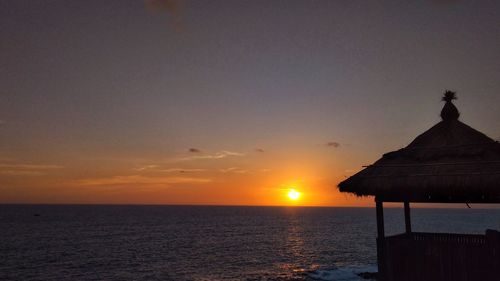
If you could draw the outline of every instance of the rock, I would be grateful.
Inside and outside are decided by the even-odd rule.
[[[357,275],[364,279],[373,280],[377,280],[377,272],[360,272],[362,273],[358,273]]]

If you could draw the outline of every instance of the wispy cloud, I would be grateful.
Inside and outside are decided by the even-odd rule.
[[[51,170],[60,169],[64,167],[59,165],[33,164],[0,164],[0,174],[14,176],[39,176],[47,174]]]
[[[272,171],[269,169],[244,169],[237,167],[231,167],[229,168],[219,169],[219,172],[224,173],[234,173],[238,174],[257,173],[266,173]]]
[[[337,148],[341,146],[341,144],[337,142],[332,142],[334,141],[326,143],[327,148],[328,147]]]
[[[245,169],[243,169],[236,167],[229,167],[231,168],[220,169],[219,171],[223,173],[240,173],[238,174],[248,173],[249,171]]]
[[[246,155],[243,153],[229,151],[223,150],[225,151],[220,151],[213,154],[206,154],[183,157],[172,159],[175,161],[189,161],[193,160],[214,159],[222,159],[228,157],[240,157]]]
[[[192,148],[188,149],[188,152],[193,153],[199,153],[203,152],[199,149],[195,148]]]
[[[144,165],[146,166],[137,167],[139,168],[134,168],[134,170],[139,171],[144,171],[158,168],[158,165]]]
[[[264,153],[265,152],[264,149],[260,148],[256,148],[255,151],[260,153]]]
[[[84,179],[75,181],[74,184],[81,186],[134,186],[138,185],[143,186],[169,186],[173,184],[177,184],[186,183],[196,184],[207,183],[212,181],[212,179],[206,178],[184,177],[151,177],[140,175],[129,175],[125,176],[116,176],[101,178]]]
[[[149,164],[151,165],[146,165],[139,167],[133,169],[133,170],[141,172],[154,172],[173,173],[184,173],[201,172],[206,171],[205,169],[191,168],[166,168],[159,165],[153,164]]]
[[[41,176],[46,174],[46,173],[39,171],[20,170],[0,170],[0,174],[10,176]]]
[[[174,168],[171,168],[167,169],[160,170],[158,171],[169,173],[188,173],[199,172],[203,172],[207,170],[203,169],[192,169]]]

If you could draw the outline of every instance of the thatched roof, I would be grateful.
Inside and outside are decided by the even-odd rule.
[[[437,202],[464,202],[468,203],[481,202],[500,202],[500,144],[482,133],[472,128],[458,120],[459,114],[452,102],[455,98],[454,93],[447,91],[443,100],[446,101],[441,114],[443,120],[419,136],[405,148],[384,154],[382,158],[339,184],[340,191],[353,193],[359,196],[373,195],[384,201]]]

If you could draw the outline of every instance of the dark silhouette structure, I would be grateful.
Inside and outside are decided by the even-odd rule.
[[[401,281],[406,280],[417,281],[448,280],[459,281],[482,280],[500,280],[500,236],[498,231],[487,230],[485,235],[430,233],[417,233],[411,231],[410,202],[453,203],[500,203],[500,144],[482,133],[459,121],[459,113],[452,100],[456,99],[454,92],[446,91],[443,100],[445,104],[441,112],[442,121],[420,135],[405,148],[384,154],[382,158],[339,184],[340,191],[353,193],[359,196],[375,196],[377,221],[377,252],[380,280],[389,281]],[[404,202],[404,208],[406,233],[389,237],[384,236],[383,202]]]

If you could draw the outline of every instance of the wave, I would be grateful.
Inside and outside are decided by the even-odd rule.
[[[312,280],[331,281],[350,281],[375,280],[374,276],[377,271],[377,265],[373,266],[369,266],[347,267],[337,268],[325,270],[318,270],[312,271],[307,273],[307,277]]]

